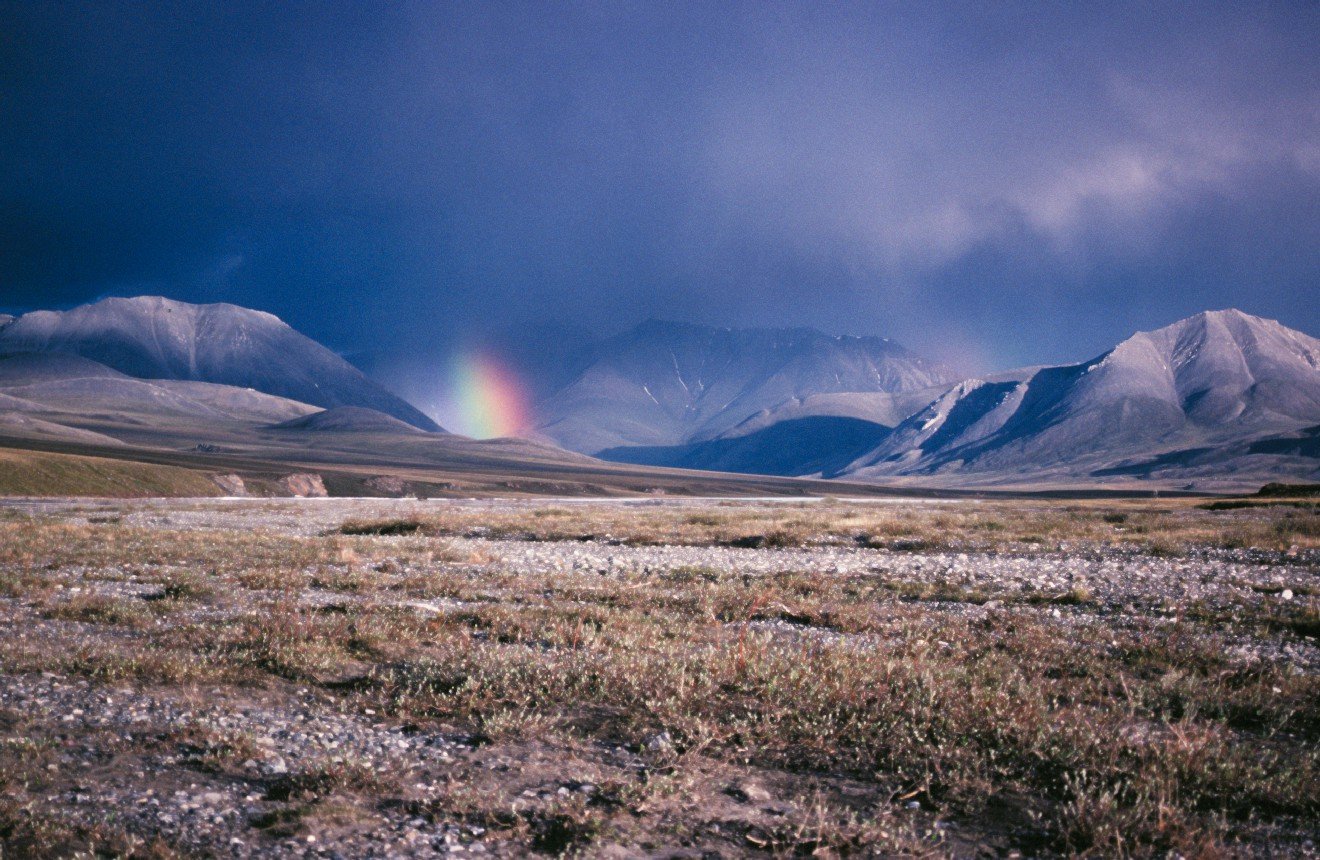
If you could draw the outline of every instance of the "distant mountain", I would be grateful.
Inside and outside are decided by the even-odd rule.
[[[923,358],[887,339],[831,336],[809,329],[724,329],[651,320],[626,333],[593,346],[578,359],[569,382],[539,405],[535,435],[584,454],[637,446],[682,445],[716,439],[750,419],[820,395],[856,392],[890,394],[919,391],[953,381],[959,376],[946,366]],[[811,413],[799,408],[793,418],[811,417]]]
[[[461,450],[465,463],[510,463],[515,454],[553,470],[579,456],[539,444],[545,441],[618,463],[931,486],[1132,484],[1228,489],[1284,479],[1320,480],[1320,340],[1237,310],[1205,312],[1154,331],[1137,333],[1096,358],[1078,364],[1028,368],[959,381],[953,371],[881,338],[832,337],[810,329],[734,330],[653,321],[587,349],[569,369],[566,383],[540,404],[533,441],[489,443],[421,432],[436,425],[329,351],[267,314],[227,305],[195,305],[146,297],[103,301],[69,311],[0,318],[0,437],[64,445],[133,446],[203,455],[264,451],[273,458],[347,458],[386,468],[402,457],[418,463],[444,463]]]
[[[1035,369],[1017,380],[965,380],[898,425],[883,442],[842,471],[850,479],[898,476],[940,476],[940,482],[1037,479],[1054,480],[1126,475],[1140,477],[1155,474],[1213,477],[1217,470],[1242,474],[1249,456],[1266,472],[1280,464],[1268,458],[1306,450],[1307,441],[1295,434],[1320,422],[1320,341],[1275,322],[1232,310],[1202,313],[1155,331],[1138,333],[1102,355],[1081,364]],[[1251,448],[1253,443],[1278,446],[1278,451]],[[1285,468],[1307,470],[1305,461]]]
[[[0,321],[0,353],[66,353],[90,359],[130,377],[147,380],[180,380],[234,386],[326,408],[357,406],[377,410],[428,432],[440,429],[430,418],[373,382],[330,350],[301,334],[271,314],[227,304],[196,305],[149,296],[135,298],[111,298],[65,311],[37,311]]]

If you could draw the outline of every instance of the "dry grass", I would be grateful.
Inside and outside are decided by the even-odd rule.
[[[373,712],[408,724],[465,732],[495,751],[535,743],[565,757],[622,747],[650,761],[646,782],[603,775],[595,793],[519,807],[498,784],[458,783],[413,812],[427,819],[464,821],[534,852],[574,852],[609,841],[687,832],[770,853],[847,854],[879,846],[892,853],[944,852],[985,839],[998,850],[1103,856],[1231,854],[1240,841],[1264,848],[1262,833],[1314,833],[1320,818],[1320,679],[1280,660],[1234,661],[1230,645],[1245,639],[1267,649],[1319,635],[1316,592],[1298,593],[1291,602],[1177,607],[1177,613],[1115,614],[1084,588],[1051,592],[803,571],[754,576],[704,566],[643,573],[542,575],[468,561],[440,538],[475,533],[543,540],[604,539],[635,543],[736,544],[772,548],[827,543],[890,547],[896,542],[1029,553],[1040,547],[1121,545],[1131,553],[1196,553],[1207,547],[1316,548],[1316,516],[1294,509],[1211,512],[1180,505],[981,506],[962,512],[837,506],[631,510],[543,508],[524,516],[451,513],[406,522],[354,522],[335,534],[306,539],[264,533],[151,531],[113,522],[78,527],[47,522],[0,524],[0,597],[29,603],[48,620],[113,630],[104,640],[71,639],[55,648],[16,640],[0,643],[0,663],[7,673],[49,671],[96,681],[260,688],[290,682],[318,687],[349,713]],[[268,788],[290,805],[259,827],[276,834],[305,832],[399,790],[368,769],[334,762],[303,769]],[[724,791],[700,775],[742,768],[769,775],[793,801],[791,814],[728,831],[701,817],[704,793]],[[0,840],[13,847],[105,844],[120,852],[119,836],[62,829],[47,816],[0,804]],[[52,575],[110,566],[164,587],[158,600],[50,590]],[[201,766],[223,771],[246,752],[239,737],[200,742]],[[415,612],[405,601],[421,597],[453,600],[445,610]],[[13,758],[0,758],[0,787],[23,782]],[[229,612],[223,625],[187,615],[198,607]],[[332,592],[336,603],[304,601],[308,589]]]
[[[190,496],[221,496],[221,489],[202,472],[178,467],[85,456],[8,449],[0,451],[0,496],[59,496],[78,495],[111,497]]]
[[[1046,832],[1060,849],[1086,849],[1108,824],[1092,822],[1090,838],[1078,833],[1108,792],[1122,801],[1124,822],[1109,822],[1135,844],[1182,850],[1219,829],[1215,816],[1190,812],[1203,809],[1245,821],[1255,809],[1315,816],[1320,765],[1313,742],[1320,737],[1317,682],[1277,670],[1235,671],[1210,648],[1187,648],[1194,631],[1180,627],[1120,635],[1104,630],[1083,638],[1074,631],[1019,619],[987,623],[898,616],[881,631],[891,647],[869,650],[845,639],[802,647],[762,633],[627,613],[559,609],[515,616],[496,609],[455,619],[429,635],[422,656],[375,671],[370,701],[402,714],[478,723],[489,713],[531,712],[568,730],[586,730],[581,715],[591,714],[591,732],[634,745],[655,732],[668,732],[677,747],[796,772],[823,771],[882,776],[889,789],[974,815],[990,790],[1034,798]],[[1174,804],[1191,815],[1183,828],[1169,829],[1162,804]],[[1280,736],[1302,744],[1288,753],[1267,751]]]
[[[768,506],[728,503],[727,507],[698,512],[678,508],[600,507],[545,508],[506,514],[456,507],[437,513],[398,519],[348,520],[339,531],[347,535],[412,535],[481,537],[546,541],[601,540],[633,545],[739,546],[753,548],[778,548],[836,544],[919,552],[937,550],[1058,551],[1060,544],[1091,546],[1114,545],[1159,555],[1182,555],[1194,548],[1253,548],[1277,551],[1320,549],[1320,513],[1312,506],[1264,512],[1255,504],[1243,512],[1235,507],[1207,516],[1192,503],[1121,502],[1057,504],[1025,502],[992,502],[948,507],[880,505],[828,502]]]
[[[109,819],[87,821],[69,813],[41,807],[25,798],[48,788],[52,771],[59,768],[61,745],[53,740],[37,736],[24,714],[0,710],[0,802],[0,849],[5,857],[130,857],[145,860],[163,860],[180,855],[163,840],[135,834]]]

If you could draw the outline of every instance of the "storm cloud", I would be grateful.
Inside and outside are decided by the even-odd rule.
[[[160,293],[189,301],[229,301],[268,310],[384,375],[406,374],[468,347],[500,349],[533,375],[565,347],[654,316],[733,326],[793,324],[888,337],[977,368],[1084,358],[1126,335],[1203,309],[1233,306],[1320,333],[1320,54],[1320,8],[1313,4],[1149,4],[1071,9],[1062,4],[786,4],[4,3],[0,8],[0,153],[0,310],[63,306],[110,294]]]

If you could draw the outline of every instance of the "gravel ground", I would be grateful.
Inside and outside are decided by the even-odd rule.
[[[43,671],[0,676],[0,741],[14,749],[31,747],[47,774],[42,787],[28,797],[29,809],[61,821],[106,822],[145,845],[155,837],[177,852],[214,856],[408,857],[452,853],[518,855],[530,843],[496,836],[470,820],[445,820],[419,811],[479,772],[498,776],[516,804],[549,806],[579,795],[589,798],[600,780],[648,769],[648,747],[594,746],[543,768],[532,765],[547,752],[533,744],[492,750],[471,733],[409,724],[347,701],[335,684],[273,683],[262,688],[189,686],[175,688]],[[1320,593],[1320,567],[1314,552],[1203,549],[1184,557],[1161,558],[1120,547],[1085,546],[1027,553],[880,550],[836,545],[775,549],[716,546],[630,546],[603,537],[586,542],[491,539],[479,536],[445,538],[448,552],[470,571],[595,575],[616,580],[698,569],[760,577],[799,571],[822,577],[880,577],[898,584],[960,589],[976,599],[932,601],[927,610],[990,620],[1028,615],[1079,628],[1174,622],[1192,606],[1203,612],[1265,610]],[[108,523],[181,532],[218,530],[314,537],[331,533],[347,519],[422,516],[444,504],[499,515],[532,511],[548,502],[433,502],[329,499],[297,501],[6,501],[7,516],[31,516],[41,522]],[[94,649],[136,634],[120,627],[51,616],[48,603],[15,594],[0,598],[0,616],[9,645],[34,651],[79,646]],[[39,579],[63,600],[92,595],[147,603],[160,597],[161,585],[143,581],[141,562],[42,570],[38,560],[11,569]],[[311,831],[294,820],[308,772],[350,783],[362,774],[389,774],[393,800],[366,813],[356,806],[337,817],[323,803]],[[1318,640],[1300,636],[1264,638],[1228,631],[1220,639],[1233,664],[1283,664],[1296,676],[1320,674]],[[396,604],[423,617],[463,609],[464,600],[336,591],[312,586],[296,592],[299,606],[333,608],[353,603]],[[780,619],[733,622],[789,640],[848,639],[861,648],[884,648],[884,640]],[[223,625],[243,616],[262,592],[197,603],[155,624],[202,622]],[[775,804],[758,788],[721,795],[731,821],[774,815]],[[607,856],[704,856],[700,850],[659,843],[646,850],[621,842],[592,849]],[[717,856],[756,850],[752,836],[706,850]],[[717,779],[757,786],[754,772],[731,764]],[[1032,602],[1036,595],[1086,594],[1085,607],[1056,600]],[[711,502],[647,502],[640,506],[708,508]],[[1310,854],[1316,843],[1302,839],[1288,852]],[[554,842],[533,843],[553,854]],[[992,842],[983,851],[1009,850]]]
[[[318,846],[313,838],[291,836],[285,839],[252,838],[253,826],[279,812],[279,778],[295,768],[364,764],[412,784],[411,797],[422,802],[435,794],[438,779],[457,751],[470,749],[470,744],[429,733],[415,734],[362,717],[330,711],[322,698],[303,688],[258,707],[249,701],[225,701],[224,690],[194,691],[188,697],[146,693],[129,687],[112,688],[46,675],[7,678],[0,696],[0,707],[23,715],[27,733],[53,739],[62,748],[57,769],[72,771],[73,784],[41,800],[65,811],[83,810],[129,822],[136,833],[161,835],[180,848],[210,855],[245,857],[260,855],[405,856],[468,849],[479,854],[487,849],[457,825],[434,825],[407,815],[384,816],[365,833],[344,833],[332,846]],[[173,735],[182,738],[240,736],[255,746],[253,757],[238,763],[239,779],[195,767],[205,751],[185,742],[180,750],[156,751],[159,739]],[[132,749],[110,779],[98,779],[95,766],[109,740]]]

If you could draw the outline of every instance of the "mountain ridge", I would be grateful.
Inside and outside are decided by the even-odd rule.
[[[1320,341],[1278,323],[1230,308],[1199,313],[1157,329],[1136,332],[1088,361],[1052,366],[1035,366],[971,377],[946,385],[902,393],[842,392],[793,398],[750,416],[717,436],[665,446],[623,446],[599,452],[604,459],[668,466],[949,486],[1042,482],[1098,482],[1157,474],[1170,481],[1183,477],[1205,484],[1217,479],[1320,474],[1312,429],[1320,422]],[[869,450],[857,450],[856,442],[869,436],[876,442]],[[841,433],[831,438],[827,419],[835,420]]]
[[[919,486],[1081,485],[1155,479],[1169,486],[1219,487],[1289,477],[1320,478],[1320,339],[1232,308],[1202,312],[1156,329],[1138,331],[1089,360],[954,379],[955,371],[883,337],[830,336],[811,328],[735,329],[651,319],[585,350],[568,381],[546,403],[528,445],[563,444],[557,458],[587,454],[618,463]],[[0,319],[0,435],[82,442],[216,448],[229,444],[389,461],[390,451],[429,460],[431,440],[413,423],[364,401],[420,416],[341,359],[269,314],[229,305],[191,305],[157,297],[138,297]],[[270,392],[296,390],[307,399]],[[495,444],[472,442],[485,452]]]

